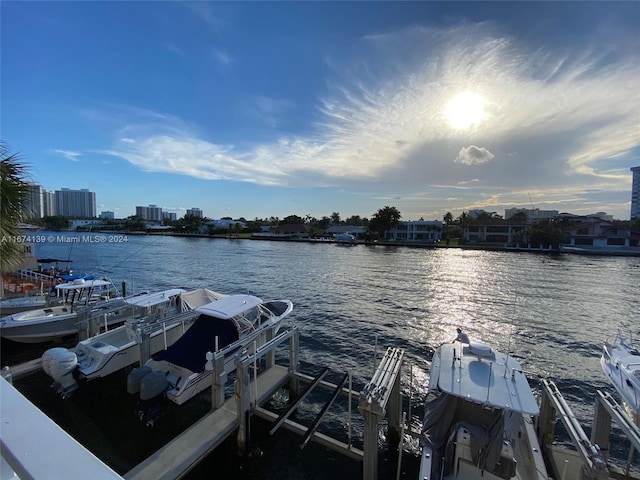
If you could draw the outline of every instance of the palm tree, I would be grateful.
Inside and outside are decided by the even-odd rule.
[[[24,208],[28,199],[28,185],[24,178],[27,173],[26,168],[21,162],[18,154],[11,154],[4,142],[0,142],[0,263],[0,273],[8,273],[19,265],[23,255],[23,244],[17,241],[20,234],[18,225],[23,219]]]
[[[373,232],[377,232],[380,238],[384,237],[386,231],[391,229],[398,224],[401,218],[401,215],[398,209],[395,207],[386,206],[379,210],[372,217],[369,224],[369,230]]]

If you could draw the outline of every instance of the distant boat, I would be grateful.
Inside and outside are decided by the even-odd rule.
[[[41,343],[78,333],[77,318],[77,307],[103,301],[117,296],[117,292],[111,281],[103,280],[86,280],[82,278],[55,286],[53,290],[56,295],[54,300],[60,303],[54,306],[50,305],[42,308],[20,312],[0,318],[0,337],[22,343]]]
[[[351,245],[356,244],[357,240],[355,236],[349,232],[345,232],[343,233],[334,234],[334,238],[335,238],[338,244],[344,244]]]
[[[57,292],[53,289],[45,291],[42,285],[40,291],[35,290],[37,287],[33,284],[22,284],[22,288],[25,293],[21,296],[10,298],[0,299],[0,316],[4,316],[26,311],[44,308],[49,305],[58,303],[56,296]],[[90,280],[95,278],[88,274],[63,274],[56,277],[60,281],[67,283],[79,279]],[[21,279],[15,279],[15,281],[21,281]]]
[[[605,374],[620,395],[625,409],[633,422],[640,426],[640,351],[636,345],[621,332],[618,332],[616,336],[611,340],[607,339],[604,344],[601,359],[601,366]]]

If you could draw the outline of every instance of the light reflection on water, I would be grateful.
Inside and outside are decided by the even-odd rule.
[[[503,351],[510,349],[527,370],[553,378],[587,432],[590,428],[595,389],[610,389],[599,367],[600,345],[622,323],[638,326],[637,286],[640,282],[640,258],[561,256],[527,253],[507,253],[454,249],[412,249],[400,247],[340,247],[336,245],[240,240],[130,236],[127,244],[37,244],[37,254],[42,257],[72,258],[75,272],[85,271],[108,276],[118,285],[126,280],[128,291],[153,290],[178,286],[189,288],[206,287],[228,293],[249,292],[266,299],[289,298],[294,302],[294,322],[301,330],[301,354],[303,366],[316,372],[325,365],[335,372],[351,371],[355,389],[360,389],[372,374],[374,348],[380,354],[389,346],[404,348],[408,366],[403,370],[404,393],[412,398],[413,424],[418,426],[428,378],[428,350],[452,338],[458,325],[463,326],[473,341],[485,342]],[[298,465],[288,477],[278,474],[278,478],[330,478],[309,473],[318,466]],[[343,416],[332,413],[322,427],[345,436]],[[269,462],[286,461],[281,452],[280,457],[262,460],[263,477],[256,473],[251,478],[268,478],[279,467]],[[298,415],[313,417],[315,406],[305,406]],[[345,468],[342,460],[333,458],[339,470]],[[264,442],[290,442],[268,437]],[[335,473],[331,478],[349,478]],[[415,478],[415,473],[402,478]]]

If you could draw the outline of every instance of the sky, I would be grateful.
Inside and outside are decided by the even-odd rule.
[[[49,190],[86,188],[96,193],[97,212],[114,211],[117,219],[135,214],[135,207],[154,204],[180,217],[195,206],[210,218],[324,217],[338,212],[342,220],[354,215],[369,218],[386,205],[399,209],[403,220],[442,220],[444,214],[480,209],[503,215],[506,208],[536,208],[581,214],[605,212],[617,219],[630,219],[631,167],[640,165],[640,2],[303,2],[1,1],[0,139],[27,164],[31,180]]]

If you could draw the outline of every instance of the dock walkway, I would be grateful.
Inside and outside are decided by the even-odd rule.
[[[124,475],[126,480],[165,480],[182,478],[205,456],[213,450],[238,428],[239,424],[235,397],[229,397],[221,408],[212,411],[191,427]],[[257,388],[258,396],[256,404],[260,405],[270,398],[275,390],[287,382],[289,376],[287,368],[275,365],[257,377]],[[256,391],[256,380],[252,380],[250,386],[250,392]]]

